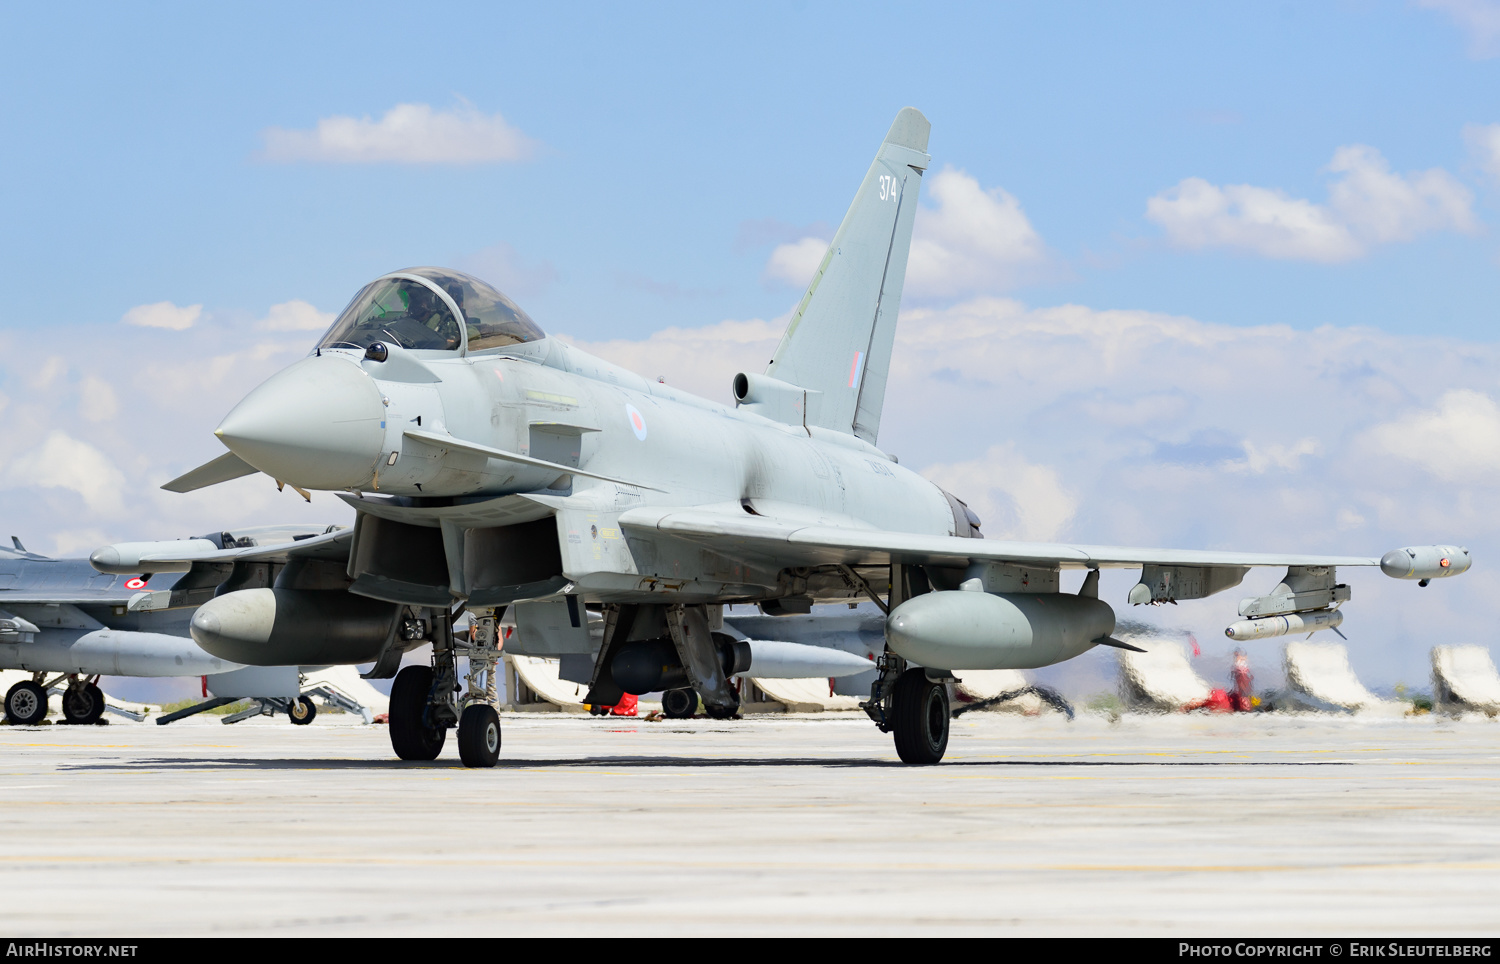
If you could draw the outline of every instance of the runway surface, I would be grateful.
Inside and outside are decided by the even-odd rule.
[[[453,740],[433,765],[395,762],[384,729],[324,716],[305,729],[268,719],[228,727],[203,718],[170,726],[0,728],[0,863],[7,879],[0,924],[8,935],[738,935],[769,934],[1468,935],[1500,932],[1500,722],[1482,720],[1231,717],[1019,718],[973,713],[958,720],[945,765],[917,769],[898,765],[889,739],[860,717],[778,717],[662,723],[509,714],[501,767],[483,772],[460,767]]]

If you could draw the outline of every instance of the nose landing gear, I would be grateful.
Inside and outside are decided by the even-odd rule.
[[[392,685],[388,720],[393,750],[402,760],[425,761],[436,759],[444,746],[447,730],[457,725],[460,758],[466,767],[487,768],[497,764],[501,745],[501,725],[494,705],[497,701],[496,668],[499,658],[496,614],[476,618],[469,641],[454,639],[451,615],[435,621],[433,666],[409,666],[401,670]],[[467,656],[469,664],[465,691],[460,698],[456,664],[459,655]]]

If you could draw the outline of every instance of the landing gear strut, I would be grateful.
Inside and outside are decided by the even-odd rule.
[[[389,725],[392,747],[402,760],[435,760],[444,746],[447,729],[457,726],[460,757],[466,767],[494,767],[498,761],[501,743],[500,722],[494,706],[497,700],[496,667],[500,657],[496,629],[498,615],[477,616],[469,641],[456,640],[452,631],[452,615],[446,613],[434,622],[432,667],[408,666],[397,673],[390,695]],[[461,697],[457,673],[457,656],[467,656],[470,665],[465,678],[466,688]]]

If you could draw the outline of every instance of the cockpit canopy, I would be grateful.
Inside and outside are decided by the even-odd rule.
[[[359,291],[316,347],[320,348],[364,348],[375,342],[393,343],[408,350],[466,351],[472,353],[537,340],[546,336],[527,314],[504,295],[481,280],[454,270],[420,267],[394,272],[374,281]]]

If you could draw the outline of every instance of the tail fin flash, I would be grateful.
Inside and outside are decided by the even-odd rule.
[[[931,160],[926,151],[931,125],[921,112],[911,107],[900,110],[796,311],[765,374],[821,395],[815,412],[809,412],[808,423],[856,435],[873,444],[877,438],[921,179]]]

